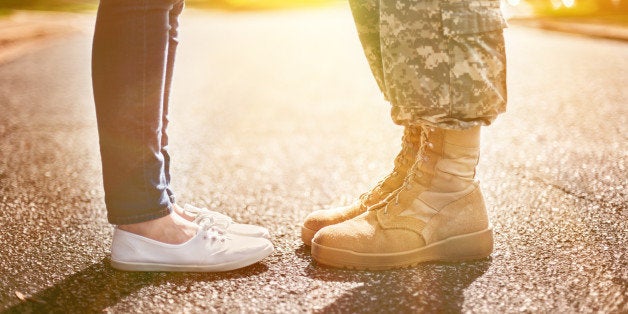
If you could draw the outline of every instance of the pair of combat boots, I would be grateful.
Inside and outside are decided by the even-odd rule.
[[[422,126],[405,127],[401,152],[396,156],[394,170],[369,192],[362,195],[356,203],[345,207],[316,211],[307,216],[302,227],[302,238],[304,243],[311,246],[312,257],[319,263],[335,267],[374,270],[406,267],[429,261],[457,261],[484,258],[491,254],[493,247],[493,237],[479,183],[475,179],[475,170],[479,160],[480,140],[480,126],[465,130],[452,130]]]

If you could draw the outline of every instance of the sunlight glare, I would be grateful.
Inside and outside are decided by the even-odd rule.
[[[572,7],[575,3],[575,0],[562,0],[562,4],[566,7],[568,8]]]
[[[560,0],[551,0],[552,7],[555,9],[559,9],[562,5],[562,1]]]
[[[519,5],[521,0],[507,0],[508,4],[512,6],[516,6]]]

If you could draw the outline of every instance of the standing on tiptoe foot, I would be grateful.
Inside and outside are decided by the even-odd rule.
[[[365,194],[352,206],[314,212],[303,223],[303,241],[311,242],[312,256],[317,262],[330,266],[363,269],[386,269],[410,266],[427,261],[453,261],[488,257],[493,250],[493,238],[482,193],[475,176],[480,153],[480,127],[491,124],[506,107],[506,60],[503,33],[506,24],[500,12],[500,0],[435,0],[419,1],[385,0],[350,0],[352,10],[363,48],[379,87],[392,106],[391,115],[394,122],[406,128],[401,152],[395,163],[395,170],[371,191]]]
[[[109,222],[118,226],[114,230],[111,252],[111,263],[114,268],[130,271],[227,271],[254,264],[272,253],[274,247],[268,239],[268,231],[263,227],[234,223],[229,217],[219,213],[190,206],[182,208],[175,204],[175,197],[170,185],[170,159],[167,133],[170,89],[177,45],[178,18],[184,6],[183,0],[101,0],[94,34],[92,74],[102,162],[104,189]]]

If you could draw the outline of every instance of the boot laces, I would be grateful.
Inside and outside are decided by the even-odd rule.
[[[410,150],[415,148],[415,143],[414,138],[419,136],[419,143],[421,140],[421,134],[420,129],[416,129],[415,127],[406,127],[406,131],[402,137],[402,150],[400,154],[396,157],[395,170],[398,168],[397,163],[402,164],[410,160],[407,158]]]
[[[377,210],[383,207],[386,215],[388,212],[388,204],[394,200],[395,205],[399,205],[399,196],[403,190],[412,190],[412,182],[415,176],[422,175],[422,171],[420,168],[424,161],[430,160],[429,158],[425,153],[427,148],[433,147],[433,144],[428,141],[429,133],[433,132],[434,128],[426,126],[421,126],[421,139],[418,153],[401,187],[392,192],[390,195],[380,202],[368,208],[368,210]]]
[[[414,127],[406,127],[406,128],[402,137],[402,148],[400,152],[395,159],[393,171],[382,179],[376,184],[374,188],[369,191],[362,194],[359,198],[361,205],[366,207],[366,202],[372,198],[376,191],[382,189],[386,181],[392,177],[398,175],[399,171],[399,165],[406,163],[408,161],[407,156],[411,150],[415,145],[413,139],[419,132],[418,137],[422,133]]]

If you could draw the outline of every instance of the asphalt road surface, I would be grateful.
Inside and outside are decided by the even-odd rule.
[[[628,47],[626,43],[512,27],[508,32],[510,110],[484,131],[479,178],[482,182],[496,236],[495,252],[490,259],[463,263],[428,263],[412,269],[376,272],[337,270],[316,265],[299,239],[299,222],[312,210],[347,203],[374,185],[390,168],[399,147],[402,129],[391,122],[386,104],[379,93],[361,51],[347,7],[316,10],[241,14],[188,12],[183,18],[182,43],[175,76],[171,128],[174,185],[179,201],[221,210],[241,221],[269,226],[277,251],[261,263],[234,272],[214,274],[125,273],[110,269],[108,253],[112,228],[108,225],[104,208],[94,108],[90,82],[90,31],[56,40],[47,47],[0,66],[0,311],[17,312],[392,312],[553,312],[628,312],[628,230],[626,161],[628,153]]]

